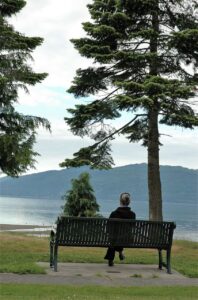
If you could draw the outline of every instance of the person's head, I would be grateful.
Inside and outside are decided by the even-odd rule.
[[[126,192],[122,193],[121,192],[120,199],[120,205],[123,206],[129,206],[130,202],[130,194]]]

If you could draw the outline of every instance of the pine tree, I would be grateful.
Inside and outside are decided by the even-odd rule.
[[[28,92],[28,86],[41,82],[47,75],[46,73],[35,73],[28,64],[28,60],[32,59],[31,54],[34,49],[42,43],[43,39],[39,37],[28,37],[14,30],[13,26],[8,23],[8,18],[17,13],[25,6],[26,2],[22,0],[1,0],[0,3],[0,170],[10,176],[17,176],[24,172],[30,167],[34,167],[35,159],[34,159],[38,154],[33,149],[36,137],[36,130],[41,126],[49,130],[50,128],[49,122],[46,119],[34,116],[21,114],[16,111],[14,106],[18,99],[18,93],[19,89],[23,89]]]
[[[193,100],[196,95],[196,87],[198,80],[196,70],[198,63],[198,6],[196,1],[172,0],[94,0],[88,7],[92,21],[83,23],[83,27],[86,33],[86,37],[72,40],[75,47],[82,56],[92,59],[93,66],[83,69],[78,69],[72,85],[68,91],[78,98],[94,96],[92,101],[82,104],[76,105],[74,109],[67,109],[71,116],[65,118],[73,133],[82,137],[87,135],[96,141],[93,145],[79,150],[72,159],[67,159],[59,165],[63,167],[74,167],[86,164],[94,168],[110,168],[114,162],[111,156],[110,142],[118,135],[122,134],[128,138],[129,142],[137,142],[142,141],[142,145],[147,147],[148,157],[149,219],[154,220],[162,220],[162,199],[159,160],[160,135],[159,124],[165,124],[171,126],[179,126],[192,129],[198,125],[198,118],[193,109]],[[119,128],[114,128],[111,124],[114,119],[125,116],[126,112],[131,116],[131,120]]]
[[[88,173],[85,172],[81,174],[80,175],[78,179],[74,179],[71,181],[72,185],[72,186],[71,190],[67,191],[63,198],[66,202],[63,208],[64,212],[65,215],[70,216],[87,217],[91,217],[96,216],[96,215],[99,210],[99,206],[97,203],[96,198],[94,194],[94,191],[90,183],[90,177]]]

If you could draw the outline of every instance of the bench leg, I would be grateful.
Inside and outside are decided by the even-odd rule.
[[[171,251],[169,248],[167,251],[167,273],[170,274],[171,274],[171,264],[170,263]]]
[[[160,249],[158,249],[159,259],[159,269],[162,270],[162,264],[163,266],[162,257],[162,250]]]
[[[54,271],[57,272],[57,261],[58,251],[58,247],[59,246],[55,245],[54,250]]]
[[[52,242],[50,242],[50,267],[53,267],[54,263],[54,248]]]

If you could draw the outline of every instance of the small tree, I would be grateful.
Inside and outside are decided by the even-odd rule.
[[[64,212],[67,216],[89,217],[97,216],[96,215],[96,214],[99,210],[99,206],[96,201],[96,198],[94,194],[94,191],[90,183],[90,178],[89,174],[85,172],[85,173],[80,174],[79,178],[77,179],[72,179],[71,184],[72,182],[72,186],[71,190],[67,191],[63,198],[66,202],[63,208]]]

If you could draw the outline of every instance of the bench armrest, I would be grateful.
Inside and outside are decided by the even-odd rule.
[[[57,225],[53,226],[50,232],[50,238],[51,242],[54,242],[55,241],[56,231],[57,230],[56,226]]]

